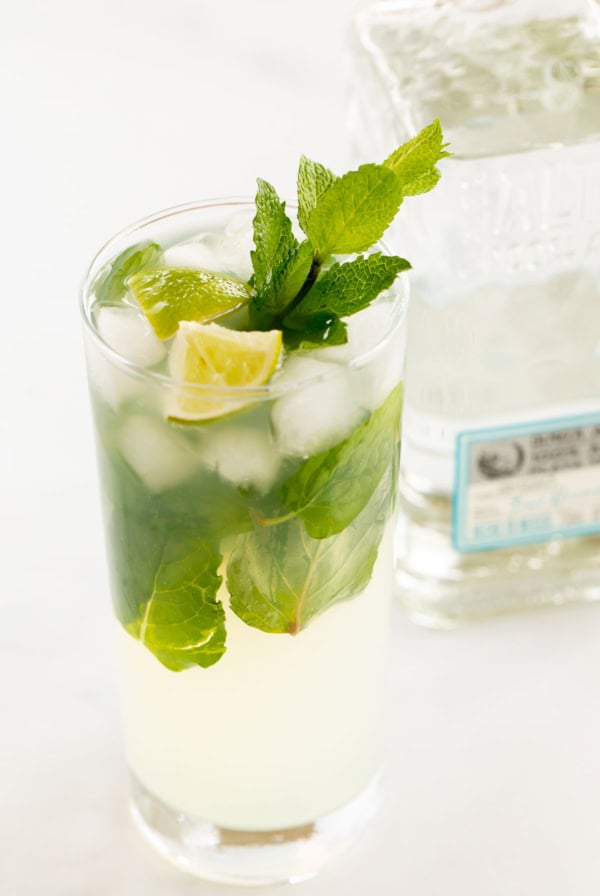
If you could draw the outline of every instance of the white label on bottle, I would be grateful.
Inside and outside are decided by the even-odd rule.
[[[457,435],[455,489],[453,499],[452,539],[455,549],[462,552],[489,550],[533,542],[545,541],[553,537],[571,537],[600,533],[600,413],[466,432]]]

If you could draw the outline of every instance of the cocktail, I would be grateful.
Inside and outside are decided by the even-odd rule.
[[[304,158],[299,171],[299,203],[293,222],[271,186],[260,180],[256,201],[209,201],[164,212],[133,226],[113,239],[95,259],[83,289],[83,314],[121,669],[126,750],[132,776],[134,817],[151,843],[182,868],[212,879],[257,883],[308,877],[355,836],[377,805],[392,564],[393,509],[397,475],[407,292],[398,274],[409,266],[405,259],[385,255],[377,243],[403,199],[401,168],[390,161],[339,177]],[[404,154],[419,176],[435,165],[430,155],[422,162],[410,149]]]

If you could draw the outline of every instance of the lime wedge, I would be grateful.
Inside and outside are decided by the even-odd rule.
[[[170,374],[179,382],[212,387],[238,388],[259,386],[265,383],[275,371],[282,349],[282,334],[280,330],[266,331],[234,331],[214,323],[205,324],[185,321],[180,324],[172,346],[169,359]],[[177,390],[168,410],[169,418],[183,422],[198,422],[213,419],[230,413],[247,404],[249,399],[229,398],[222,393],[216,395],[208,390],[204,393],[197,389],[188,389],[182,384]]]
[[[208,271],[186,268],[152,268],[133,274],[127,281],[127,285],[141,306],[158,337],[165,340],[173,335],[181,321],[211,321],[235,311],[248,302],[251,294],[250,287],[243,281]]]

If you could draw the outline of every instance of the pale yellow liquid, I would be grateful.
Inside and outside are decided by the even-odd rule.
[[[328,609],[297,636],[266,634],[243,623],[229,608],[226,587],[219,594],[227,613],[227,652],[219,662],[208,669],[192,668],[177,674],[165,668],[147,649],[118,626],[126,745],[131,771],[150,792],[175,810],[237,830],[272,830],[303,825],[338,809],[359,794],[376,775],[380,763],[385,667],[388,643],[392,561],[392,524],[387,525],[371,580],[362,594]]]

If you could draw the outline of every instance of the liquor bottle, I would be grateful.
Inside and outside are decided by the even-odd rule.
[[[354,82],[351,111],[351,136],[355,162],[385,155],[435,117],[440,119],[452,156],[440,162],[441,185],[413,206],[409,198],[391,242],[413,265],[401,465],[401,500],[396,563],[400,596],[412,619],[441,628],[505,611],[600,599],[600,0],[562,0],[557,4],[526,0],[393,0],[363,6],[354,19]]]

